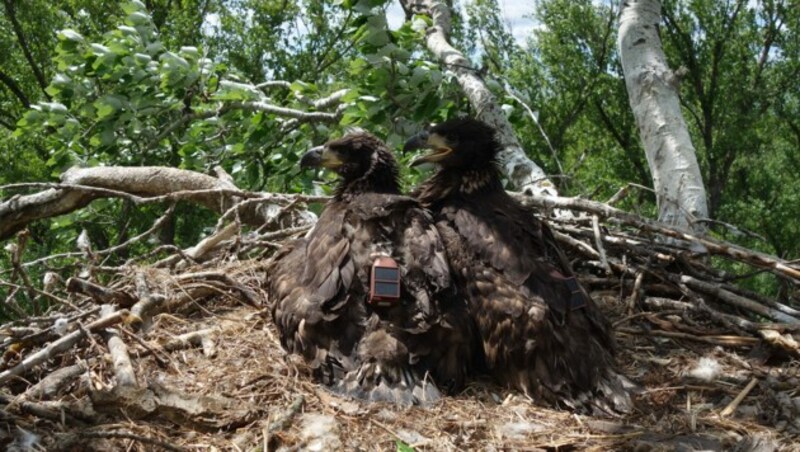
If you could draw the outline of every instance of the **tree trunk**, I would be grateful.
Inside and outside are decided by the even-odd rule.
[[[443,66],[454,73],[476,114],[477,118],[492,126],[496,131],[503,148],[500,157],[504,171],[513,186],[518,190],[524,192],[551,195],[558,195],[557,189],[538,165],[527,157],[517,138],[511,125],[490,90],[466,57],[449,43],[447,35],[451,26],[450,9],[446,2],[433,0],[400,0],[405,11],[431,16],[433,23],[427,30],[426,43],[429,51],[439,59]]]
[[[657,199],[660,221],[698,233],[705,232],[704,223],[695,220],[708,218],[706,193],[692,142],[680,108],[678,88],[678,77],[667,66],[658,31],[658,25],[661,20],[661,3],[657,0],[622,0],[618,45],[630,103],[640,131],[652,177]]]

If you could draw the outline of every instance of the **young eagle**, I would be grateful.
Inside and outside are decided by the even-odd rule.
[[[333,198],[326,206],[313,230],[305,237],[292,243],[278,254],[273,265],[269,292],[273,315],[283,347],[290,352],[302,355],[320,380],[335,391],[363,399],[389,401],[404,404],[418,404],[438,399],[441,389],[450,392],[461,389],[471,366],[472,355],[479,346],[465,302],[454,297],[443,243],[428,213],[412,198],[399,195],[398,169],[392,154],[380,140],[369,133],[358,131],[307,152],[300,161],[303,167],[325,167],[337,173],[340,178]],[[383,306],[370,302],[372,265],[380,257],[390,257],[396,262],[400,274],[399,298]]]
[[[624,386],[628,381],[614,370],[614,349],[609,323],[576,280],[549,227],[534,216],[534,212],[511,198],[503,188],[496,159],[500,146],[491,127],[475,119],[456,119],[441,124],[410,139],[403,149],[431,148],[432,152],[415,160],[412,165],[427,162],[435,163],[440,169],[417,189],[415,195],[425,207],[432,210],[439,231],[445,242],[455,284],[468,299],[469,308],[481,334],[487,367],[491,374],[503,384],[520,389],[534,398],[581,411],[611,414],[630,410],[630,397]]]

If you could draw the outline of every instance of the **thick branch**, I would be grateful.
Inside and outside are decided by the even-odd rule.
[[[120,197],[132,200],[136,204],[147,202],[160,202],[174,200],[187,200],[201,205],[220,214],[225,213],[246,198],[264,198],[264,202],[253,202],[241,203],[237,213],[243,223],[259,226],[276,219],[275,207],[270,207],[283,201],[290,202],[291,197],[243,192],[229,182],[192,171],[163,167],[96,167],[92,168],[72,168],[62,175],[63,185],[33,195],[14,196],[0,204],[0,239],[7,238],[33,221],[65,214],[83,207],[99,197]],[[306,215],[300,221],[310,220]]]

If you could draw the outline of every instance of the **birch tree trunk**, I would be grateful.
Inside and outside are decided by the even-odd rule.
[[[667,66],[658,31],[658,26],[661,20],[661,3],[657,0],[622,0],[619,25],[618,46],[630,103],[640,131],[652,177],[657,199],[660,221],[702,234],[705,230],[704,223],[694,220],[708,218],[706,193],[693,145],[679,104],[678,78]]]
[[[504,171],[515,189],[524,192],[548,195],[557,195],[557,189],[538,165],[527,157],[517,138],[511,125],[491,92],[463,53],[449,43],[448,36],[451,26],[450,9],[444,1],[430,0],[400,0],[406,12],[429,15],[432,19],[432,24],[427,30],[426,44],[428,49],[446,68],[454,73],[476,114],[477,118],[492,126],[497,132],[497,136],[503,148],[500,157]]]

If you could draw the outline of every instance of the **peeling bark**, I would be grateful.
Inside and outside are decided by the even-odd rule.
[[[618,46],[631,107],[638,125],[652,176],[658,204],[659,221],[698,233],[703,233],[706,229],[702,222],[696,220],[708,218],[706,194],[695,151],[680,107],[678,87],[679,78],[667,65],[658,32],[658,25],[661,20],[661,3],[657,0],[628,0],[622,2]]]
[[[528,157],[517,139],[512,127],[494,96],[463,53],[451,45],[447,36],[451,27],[450,9],[445,2],[433,0],[402,0],[401,3],[405,10],[418,14],[424,14],[432,17],[433,25],[427,29],[426,43],[429,51],[439,59],[443,66],[454,73],[459,83],[476,113],[476,117],[490,125],[496,130],[498,138],[503,148],[500,154],[503,169],[513,187],[522,192],[549,195],[558,195],[557,189],[539,166]]]

